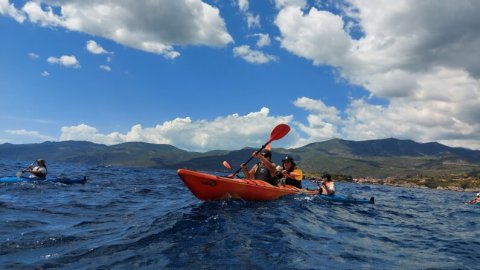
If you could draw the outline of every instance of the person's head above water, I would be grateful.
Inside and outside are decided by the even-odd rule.
[[[45,160],[43,159],[37,159],[36,161],[37,165],[41,166],[45,166],[46,164],[45,165]]]

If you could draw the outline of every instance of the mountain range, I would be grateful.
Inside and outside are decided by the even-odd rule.
[[[313,143],[295,149],[272,148],[273,160],[278,165],[286,154],[291,155],[299,167],[308,174],[315,175],[327,172],[337,175],[343,175],[356,178],[363,177],[409,177],[415,175],[440,175],[470,173],[480,171],[480,151],[461,148],[449,147],[435,142],[425,143],[390,138],[377,140],[355,141],[336,139]],[[233,151],[217,150],[203,153],[186,151],[167,144],[153,144],[138,142],[130,142],[110,146],[83,141],[63,141],[59,142],[46,142],[35,144],[0,144],[0,160],[29,161],[39,158],[47,159],[47,163],[62,162],[98,165],[137,167],[166,168],[170,169],[187,168],[196,170],[219,171],[227,170],[222,166],[222,161],[228,161],[235,170],[241,163],[246,161],[256,149],[248,148]]]

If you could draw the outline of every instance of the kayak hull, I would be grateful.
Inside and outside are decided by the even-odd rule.
[[[319,197],[323,200],[332,202],[336,202],[354,204],[365,204],[365,203],[369,204],[373,204],[376,202],[375,201],[374,197],[366,198],[354,198],[349,196],[335,195],[319,195]]]
[[[309,190],[301,189],[291,186],[274,186],[261,180],[257,180],[235,179],[203,173],[185,169],[178,169],[177,173],[184,183],[194,196],[203,201],[234,199],[240,199],[248,201],[268,201],[275,200],[287,195],[300,194],[314,195],[319,193],[317,190]]]
[[[87,180],[86,176],[81,178],[50,178],[42,179],[25,177],[7,176],[5,177],[0,177],[0,183],[9,183],[30,182],[36,182],[40,183],[45,182],[53,183],[74,184],[85,184]]]

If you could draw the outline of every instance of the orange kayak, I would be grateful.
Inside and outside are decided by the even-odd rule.
[[[189,189],[198,199],[206,201],[212,200],[241,199],[249,201],[266,201],[275,200],[283,196],[303,193],[301,194],[313,195],[318,194],[318,190],[311,190],[301,189],[291,186],[274,186],[261,180],[251,180],[231,178],[213,175],[185,169],[180,169],[176,171],[184,183]]]

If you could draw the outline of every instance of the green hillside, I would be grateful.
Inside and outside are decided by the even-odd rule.
[[[278,148],[273,150],[273,161],[278,164],[286,154],[292,155],[298,164],[307,174],[316,175],[326,172],[337,175],[344,175],[355,178],[366,177],[402,177],[407,178],[418,175],[431,176],[457,175],[464,174],[475,175],[475,171],[480,171],[480,151],[461,148],[452,148],[436,143],[419,143],[409,140],[390,139],[363,141],[349,141],[337,139],[314,143],[299,148],[291,149]],[[89,142],[75,141],[64,141],[62,142],[47,142],[36,144],[23,144],[19,145],[7,144],[0,144],[0,159],[9,160],[30,161],[40,157],[46,159],[49,163],[62,162],[137,167],[167,168],[171,169],[186,168],[197,170],[223,171],[222,161],[227,160],[235,170],[252,155],[254,148],[246,148],[234,151],[217,150],[204,153],[186,151],[170,145],[132,142],[109,146]]]

